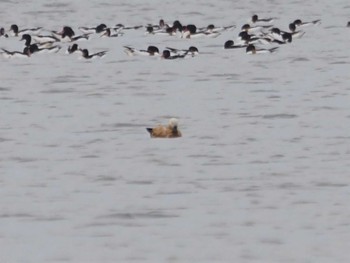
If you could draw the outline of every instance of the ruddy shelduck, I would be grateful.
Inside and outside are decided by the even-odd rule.
[[[171,118],[167,126],[159,125],[153,128],[146,128],[152,138],[174,138],[181,137],[182,135],[178,128],[178,120],[175,118]]]

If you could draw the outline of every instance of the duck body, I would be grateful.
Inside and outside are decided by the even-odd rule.
[[[226,41],[224,45],[224,49],[232,49],[243,48],[249,46],[246,44],[237,44],[235,45],[233,40],[229,40],[227,41]]]
[[[25,47],[23,50],[23,52],[17,51],[9,51],[5,49],[2,49],[1,48],[3,57],[8,58],[27,58],[31,56],[35,51],[35,47],[33,46],[28,46],[30,47]]]
[[[42,27],[31,28],[19,30],[19,28],[16,24],[12,24],[9,31],[12,31],[15,37],[16,36],[20,36],[24,34],[39,34],[39,33],[42,29]]]
[[[168,47],[166,47],[170,52],[171,55],[184,55],[186,57],[192,56],[193,57],[199,54],[198,48],[194,46],[191,46],[187,49],[179,49]]]
[[[84,27],[82,26],[78,28],[84,35],[88,35],[90,34],[97,33],[97,34],[102,32],[107,28],[106,24],[103,24],[103,23],[95,27]]]
[[[130,56],[138,55],[147,56],[160,56],[159,49],[155,46],[149,45],[151,46],[148,46],[147,50],[139,50],[132,47],[126,46],[123,47],[125,48],[124,51],[125,53]]]
[[[81,50],[82,56],[83,58],[88,59],[100,58],[104,57],[107,52],[108,51],[103,51],[95,53],[90,55],[88,50],[87,49],[83,49]]]
[[[269,49],[256,48],[253,44],[249,44],[246,49],[246,53],[249,54],[261,54],[272,53],[276,51],[277,51],[278,47],[269,48]]]

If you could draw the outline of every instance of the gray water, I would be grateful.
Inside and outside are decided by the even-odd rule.
[[[156,24],[161,17],[170,23],[175,20],[200,26],[237,24],[237,29],[223,33],[217,38],[191,39],[144,35],[144,28],[125,32],[124,36],[115,39],[95,38],[78,44],[93,52],[108,50],[107,57],[89,62],[64,53],[67,43],[58,54],[35,55],[28,59],[0,59],[1,80],[0,85],[1,120],[0,125],[0,262],[270,262],[349,262],[348,245],[350,241],[349,176],[350,172],[349,99],[349,30],[346,26],[350,9],[349,1],[292,1],[281,3],[274,1],[203,1],[192,3],[185,1],[131,1],[127,2],[103,1],[1,1],[1,25],[8,29],[13,22],[23,27],[43,26],[50,30],[58,30],[64,25],[71,25],[78,35],[78,26],[94,26],[103,22],[110,26],[120,23],[127,25]],[[223,50],[224,41],[237,37],[240,27],[256,12],[262,17],[276,16],[274,25],[284,29],[297,18],[307,21],[321,19],[321,25],[306,27],[304,37],[279,48],[277,53],[252,56],[246,55],[244,50]],[[124,44],[143,49],[152,44],[162,49],[168,46],[179,48],[198,47],[200,55],[190,59],[170,61],[146,57],[129,57],[123,51]],[[184,137],[177,139],[151,139],[144,128],[165,123],[171,117],[177,117]],[[12,38],[0,38],[0,47],[19,51],[24,43]]]

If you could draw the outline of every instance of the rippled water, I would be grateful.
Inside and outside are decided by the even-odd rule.
[[[0,85],[0,181],[1,191],[0,232],[0,262],[344,262],[350,261],[347,249],[350,238],[348,201],[350,197],[349,176],[350,167],[349,101],[349,30],[346,26],[349,16],[350,5],[347,0],[324,3],[317,1],[292,1],[284,4],[274,1],[203,1],[192,3],[185,1],[134,1],[130,2],[98,1],[1,1],[2,26],[8,28],[13,22],[22,26],[43,26],[56,31],[64,25],[71,25],[78,32],[78,26],[93,26],[103,22],[107,24],[143,25],[157,22],[161,17],[170,22],[178,19],[184,23],[225,25],[236,24],[239,28],[256,11],[261,17],[276,16],[275,25],[284,28],[297,17],[306,21],[322,19],[321,25],[306,28],[304,37],[280,48],[272,55],[248,56],[241,50],[223,50],[223,43],[237,35],[238,29],[226,32],[214,39],[183,39],[144,35],[144,29],[126,32],[123,37],[114,39],[95,38],[78,44],[92,51],[108,50],[107,56],[101,60],[85,61],[63,53],[33,56],[29,59],[0,59],[1,80]],[[141,57],[128,57],[123,51],[123,44],[145,49],[150,44],[160,47],[186,48],[191,45],[199,47],[200,55],[192,59],[170,61]],[[183,138],[170,140],[150,139],[144,127],[166,122],[170,116],[179,118]],[[15,38],[0,38],[0,47],[18,51],[24,45]]]

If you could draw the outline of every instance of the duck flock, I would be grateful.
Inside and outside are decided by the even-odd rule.
[[[100,58],[105,56],[109,52],[107,50],[91,54],[88,49],[81,46],[87,46],[86,42],[82,45],[80,41],[88,41],[93,38],[100,38],[105,37],[114,38],[125,37],[130,30],[137,30],[147,35],[156,36],[160,35],[187,39],[204,38],[216,38],[224,32],[236,29],[237,25],[230,25],[218,27],[211,24],[202,27],[191,24],[183,25],[178,19],[171,24],[166,23],[162,18],[157,25],[152,24],[132,26],[126,26],[120,24],[110,27],[103,23],[93,27],[85,27],[81,26],[74,30],[71,26],[65,26],[59,31],[48,30],[41,27],[24,29],[20,29],[16,24],[11,25],[9,29],[0,28],[0,39],[13,38],[17,38],[24,43],[23,50],[9,50],[1,48],[0,54],[5,58],[22,57],[28,58],[38,53],[54,53],[63,52],[67,54],[79,54],[79,57],[86,59]],[[308,22],[304,22],[299,19],[296,19],[288,25],[288,30],[283,30],[273,24],[275,18],[260,18],[255,14],[250,18],[250,22],[239,27],[239,32],[234,40],[228,40],[223,43],[223,49],[243,49],[248,54],[272,53],[276,52],[281,45],[292,43],[295,39],[302,38],[305,34],[304,27],[310,25],[316,25],[320,24],[320,20],[315,20]],[[177,59],[193,57],[199,54],[198,47],[191,46],[187,49],[179,49],[172,47],[166,47],[161,53],[157,46],[152,45],[144,48],[137,48],[130,46],[124,46],[124,52],[130,56],[138,55],[155,56],[165,59]],[[0,40],[0,46],[2,41],[6,40]],[[79,31],[79,35],[75,33]]]

